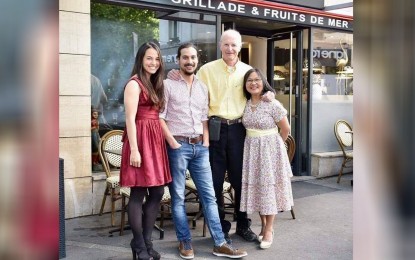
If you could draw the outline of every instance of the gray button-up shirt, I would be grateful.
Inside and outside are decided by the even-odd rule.
[[[206,86],[199,80],[195,76],[190,92],[185,82],[183,79],[176,81],[168,79],[164,80],[164,84],[166,104],[164,111],[160,113],[159,117],[165,120],[168,127],[172,135],[191,137],[197,136],[203,134],[203,130],[202,121],[208,120],[208,91]]]

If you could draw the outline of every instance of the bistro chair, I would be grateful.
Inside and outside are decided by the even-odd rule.
[[[287,150],[287,154],[290,162],[292,162],[293,159],[295,154],[296,148],[296,146],[294,138],[290,135],[288,135],[288,137],[284,143]],[[293,208],[292,206],[290,211],[293,219],[295,219],[295,213]]]
[[[111,225],[115,227],[115,202],[121,198],[120,194],[116,191],[120,188],[119,177],[119,169],[121,165],[121,156],[122,144],[121,140],[123,132],[122,130],[111,130],[102,136],[99,147],[99,155],[101,159],[106,176],[106,187],[102,201],[101,207],[99,215],[102,215],[107,197],[108,196],[110,197],[111,205]]]
[[[164,194],[160,203],[160,225],[154,224],[154,226],[160,233],[160,239],[164,239],[164,230],[163,228],[164,220],[167,214],[170,214],[171,202],[171,198],[168,187],[166,185],[164,188]],[[121,187],[120,189],[120,193],[122,197],[121,223],[119,235],[122,236],[126,228],[125,225],[126,221],[125,220],[125,215],[127,210],[128,204],[127,206],[126,200],[130,198],[130,191],[131,191],[129,187]]]
[[[348,163],[353,162],[353,150],[349,150],[353,148],[353,132],[352,128],[348,122],[344,120],[337,120],[334,126],[334,133],[341,149],[343,154],[343,160],[342,164],[337,181],[338,184],[342,175],[343,171],[344,168],[353,167],[353,165]]]

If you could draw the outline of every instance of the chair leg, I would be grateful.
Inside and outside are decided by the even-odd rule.
[[[113,188],[111,188],[111,225],[114,226],[115,226],[115,189]]]
[[[124,229],[125,225],[125,217],[126,205],[124,204],[126,204],[125,200],[126,202],[126,198],[123,194],[122,197],[122,204],[121,221],[120,231],[119,235],[122,236],[123,234]]]
[[[163,228],[164,222],[164,213],[165,215],[164,210],[164,205],[161,205],[160,208],[160,223],[159,227],[162,228]]]
[[[293,207],[291,207],[291,214],[293,219],[296,219],[295,214]]]
[[[102,199],[101,207],[99,215],[101,216],[103,213],[104,208],[106,200],[106,198],[108,194],[108,186],[107,186],[104,193],[103,200]]]
[[[196,221],[203,215],[203,211],[201,208],[197,214],[196,214],[192,220],[192,228],[195,229],[196,227]]]
[[[343,168],[344,168],[346,163],[346,159],[344,159],[341,167],[337,181],[338,184],[340,181],[341,175],[342,177]]]
[[[203,222],[203,229],[202,236],[205,237],[206,237],[206,225],[207,225],[204,217]]]
[[[164,229],[163,229],[156,224],[154,224],[154,227],[159,231],[160,235],[159,238],[160,236],[160,240],[163,240],[164,238]]]

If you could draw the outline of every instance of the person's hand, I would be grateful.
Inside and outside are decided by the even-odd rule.
[[[208,148],[210,144],[208,140],[207,143],[205,140],[202,145],[203,146],[207,148]]]
[[[271,92],[272,91],[267,91],[264,95],[263,94],[261,99],[264,101],[269,102],[270,102],[274,100],[275,98],[275,93]]]
[[[169,71],[167,75],[167,78],[171,80],[177,81],[180,80],[180,75],[179,70],[175,69],[173,69]]]
[[[141,167],[141,156],[138,150],[132,150],[130,156],[130,165],[134,167]]]
[[[175,140],[174,141],[172,144],[169,144],[172,149],[179,149],[182,145]]]

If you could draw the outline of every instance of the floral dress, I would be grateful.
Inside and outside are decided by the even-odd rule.
[[[280,211],[289,211],[293,205],[293,199],[290,179],[293,175],[284,143],[279,133],[274,132],[259,136],[246,136],[244,146],[244,156],[242,176],[242,186],[240,210],[249,214],[254,212],[258,212],[262,215],[271,215],[276,214]],[[269,130],[277,127],[276,123],[283,119],[288,113],[277,99],[272,102],[267,102],[261,101],[255,109],[251,107],[251,100],[248,100],[242,120],[246,129]]]

